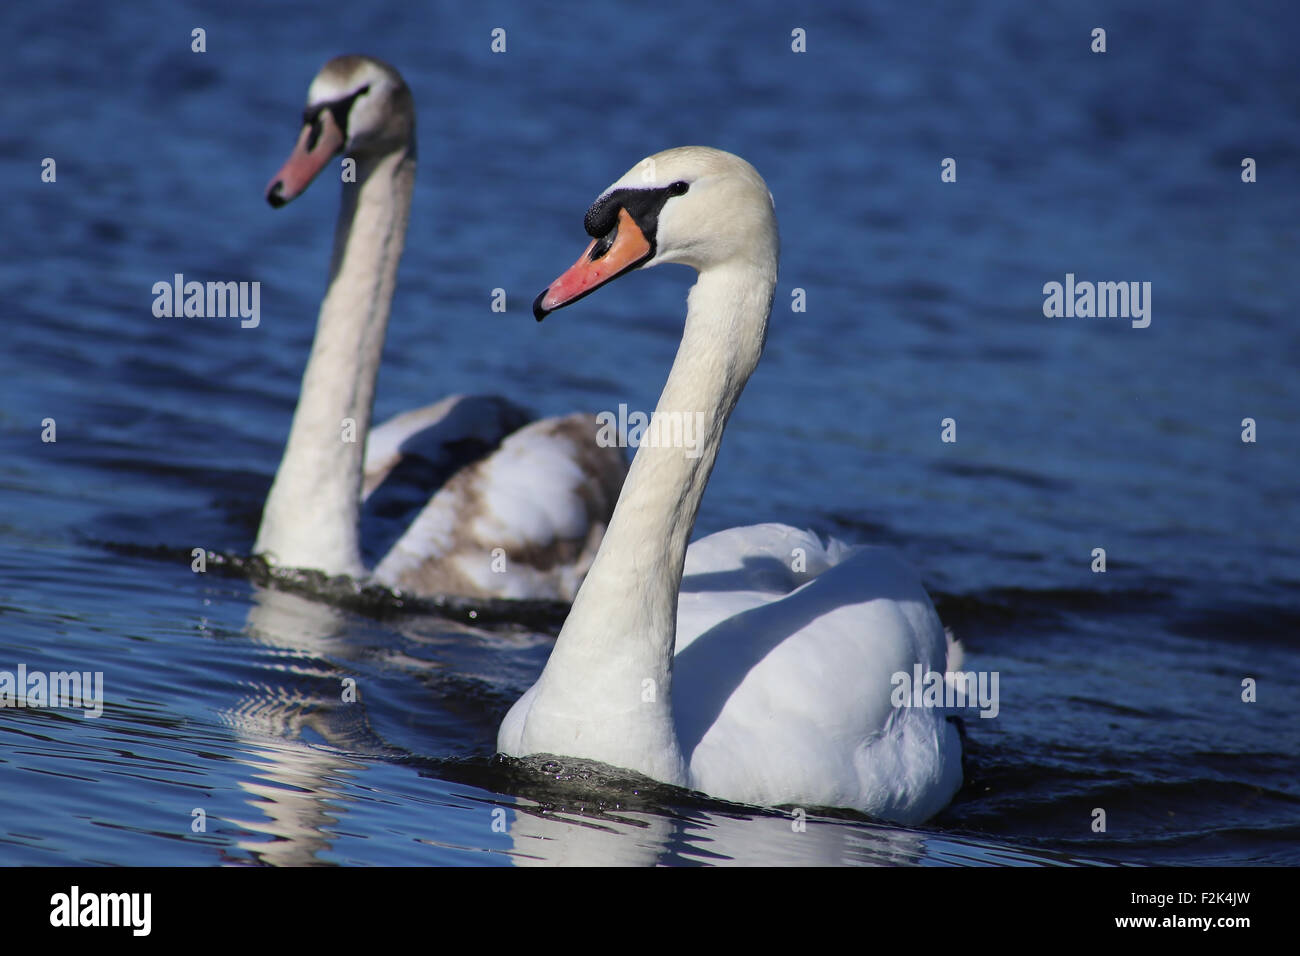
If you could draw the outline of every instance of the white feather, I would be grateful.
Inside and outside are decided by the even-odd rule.
[[[686,148],[651,156],[611,188],[673,188],[658,215],[656,253],[649,263],[682,262],[697,269],[681,345],[655,415],[703,414],[708,426],[698,456],[676,447],[640,446],[603,543],[541,676],[508,713],[499,730],[498,749],[509,756],[551,754],[595,760],[722,798],[751,804],[852,807],[886,820],[918,824],[943,808],[961,785],[960,737],[942,710],[894,706],[895,674],[912,675],[914,667],[945,672],[948,639],[915,572],[880,547],[854,550],[775,523],[733,529],[687,544],[727,420],[762,351],[776,278],[777,238],[771,198],[761,178],[745,161],[717,150]]]

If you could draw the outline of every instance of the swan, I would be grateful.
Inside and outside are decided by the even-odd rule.
[[[725,530],[687,545],[729,415],[762,353],[777,275],[778,239],[772,197],[756,169],[736,155],[710,148],[684,146],[645,159],[596,199],[583,223],[592,241],[576,263],[538,296],[533,309],[538,320],[631,270],[675,261],[697,269],[681,343],[654,415],[661,422],[704,411],[705,433],[698,449],[674,448],[671,441],[641,441],[601,546],[539,678],[510,709],[500,726],[497,748],[506,757],[558,756],[598,762],[722,799],[753,805],[853,808],[885,821],[919,824],[945,807],[962,784],[960,731],[941,709],[892,705],[894,675],[955,669],[959,647],[946,633],[916,573],[886,548],[851,549],[775,523]]]
[[[351,182],[346,165],[328,286],[284,454],[266,501],[254,549],[272,565],[344,575],[414,594],[571,600],[593,557],[627,468],[621,450],[596,444],[596,417],[582,414],[531,422],[529,412],[502,397],[457,395],[400,415],[370,430],[375,385],[409,213],[416,165],[415,114],[411,92],[395,68],[370,56],[341,56],[326,63],[309,87],[303,125],[293,152],[265,191],[271,207],[280,207],[299,195],[334,156],[341,154],[355,163]],[[367,580],[362,546],[379,561]]]

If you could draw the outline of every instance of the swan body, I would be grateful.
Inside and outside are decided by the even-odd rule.
[[[413,593],[570,600],[593,558],[627,467],[618,449],[597,447],[595,416],[579,415],[534,422],[528,410],[496,396],[453,396],[370,428],[375,385],[408,220],[415,173],[415,113],[410,91],[395,68],[369,57],[345,56],[329,61],[311,84],[297,147],[267,189],[267,201],[278,208],[302,192],[333,157],[342,154],[355,162],[355,181],[345,180],[327,291],[284,454],[266,502],[254,550],[275,565],[345,575]]]
[[[920,823],[944,808],[961,785],[960,738],[944,710],[892,706],[893,677],[915,667],[946,673],[954,650],[916,573],[885,548],[851,549],[793,528],[771,524],[732,529],[687,544],[727,420],[762,351],[777,273],[778,241],[771,197],[759,174],[742,159],[718,150],[686,146],[644,160],[597,199],[584,223],[594,240],[577,263],[539,296],[534,308],[539,319],[631,269],[666,262],[687,263],[700,273],[690,293],[682,341],[655,415],[705,413],[706,433],[698,450],[643,444],[638,451],[601,546],[541,676],[505,716],[498,737],[498,751],[513,757],[548,754],[595,760],[724,799],[753,804],[850,807],[896,823]]]

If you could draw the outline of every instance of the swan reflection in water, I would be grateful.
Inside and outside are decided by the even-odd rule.
[[[255,861],[272,865],[309,865],[333,862],[350,813],[367,810],[365,801],[387,802],[383,792],[395,778],[404,808],[428,804],[428,814],[412,813],[402,823],[414,847],[438,848],[438,855],[414,852],[408,861],[447,861],[446,850],[464,850],[466,862],[577,865],[739,864],[768,865],[876,864],[903,865],[980,859],[980,845],[940,835],[873,824],[860,818],[833,819],[810,808],[805,815],[729,805],[604,767],[561,758],[518,761],[490,757],[493,729],[509,694],[479,722],[475,752],[456,760],[433,759],[388,740],[375,731],[369,710],[405,704],[365,699],[374,671],[391,671],[393,686],[411,685],[413,702],[444,672],[438,661],[419,660],[391,649],[391,628],[422,644],[494,640],[489,631],[413,615],[375,626],[375,640],[358,639],[366,620],[318,599],[271,588],[257,588],[244,633],[262,651],[261,676],[222,717],[242,742],[236,753],[250,770],[240,785],[248,796],[249,813],[229,815],[228,823],[238,828],[235,845]],[[345,680],[361,674],[357,700],[344,701]],[[544,635],[494,636],[505,644],[550,640]],[[447,701],[448,721],[477,701]],[[382,775],[383,787],[367,781]]]

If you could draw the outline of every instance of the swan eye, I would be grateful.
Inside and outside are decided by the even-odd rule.
[[[689,188],[689,184],[684,181],[678,181],[671,184],[668,188],[668,194],[671,196],[676,196],[681,195],[687,192]]]
[[[370,86],[366,84],[345,98],[330,104],[327,107],[333,115],[337,126],[347,135],[349,131],[348,120],[355,101],[360,97],[368,93]]]
[[[310,118],[309,122],[311,127],[310,135],[306,145],[306,149],[309,153],[315,149],[320,137],[322,130],[319,114]]]
[[[322,133],[321,115],[326,109],[330,112],[338,129],[343,132],[345,139],[349,136],[348,123],[351,110],[356,100],[370,91],[370,85],[366,84],[345,98],[305,109],[303,115],[303,123],[310,126],[310,133],[306,146],[309,152],[315,149]]]

